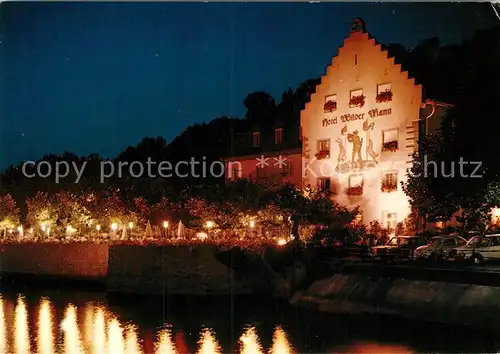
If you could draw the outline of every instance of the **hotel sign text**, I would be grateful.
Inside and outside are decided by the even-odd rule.
[[[322,126],[325,127],[336,124],[340,122],[344,123],[359,120],[365,119],[365,112],[360,114],[345,114],[340,116],[336,116],[332,118],[326,118],[322,120]],[[391,115],[393,110],[389,109],[385,109],[381,110],[377,109],[373,109],[367,112],[367,115],[372,118],[379,116]]]

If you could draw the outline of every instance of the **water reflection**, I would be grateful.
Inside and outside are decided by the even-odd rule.
[[[25,298],[23,296],[19,295],[17,299],[17,302],[15,310],[15,317],[14,328],[15,334],[14,343],[15,353],[20,354],[30,354],[30,341],[28,321],[28,315]]]
[[[38,346],[38,354],[53,354],[55,351],[53,339],[53,329],[51,309],[50,301],[43,297],[40,303],[38,322],[38,334],[37,338]]]
[[[31,353],[31,342],[36,353],[43,354],[61,353],[72,354],[86,353],[93,354],[137,354],[154,351],[155,354],[182,354],[187,353],[210,354],[219,354],[232,349],[222,348],[213,329],[204,328],[199,332],[197,345],[189,351],[184,332],[179,329],[175,330],[168,324],[154,333],[150,333],[150,338],[141,333],[139,326],[122,320],[119,314],[111,312],[106,306],[91,303],[82,305],[68,304],[58,318],[57,308],[49,298],[41,298],[33,315],[33,323],[37,329],[30,332],[30,319],[29,304],[24,296],[18,295],[14,305],[0,295],[0,353]],[[243,354],[289,354],[296,353],[284,329],[279,326],[274,329],[272,344],[263,346],[256,327],[250,327],[243,330],[240,335],[238,353]],[[335,350],[333,352],[368,353],[411,353],[408,348],[396,346],[384,346],[368,343]],[[197,332],[190,334],[196,336]],[[147,344],[151,344],[149,350]]]

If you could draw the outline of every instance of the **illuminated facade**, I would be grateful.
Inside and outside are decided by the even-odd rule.
[[[401,182],[405,180],[406,170],[411,167],[412,155],[416,149],[427,105],[422,103],[422,89],[388,54],[365,30],[363,20],[357,19],[352,22],[351,32],[328,68],[310,101],[301,113],[301,124],[303,139],[302,153],[304,161],[302,186],[329,190],[336,202],[349,207],[360,206],[362,223],[378,220],[385,226],[393,229],[411,213],[410,204],[401,187]]]

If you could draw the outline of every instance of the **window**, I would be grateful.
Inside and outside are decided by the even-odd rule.
[[[282,176],[290,176],[291,174],[291,166],[287,163],[282,166],[281,171]]]
[[[318,178],[318,189],[323,192],[330,192],[331,190],[331,183],[330,178]]]
[[[377,85],[377,95],[379,95],[384,92],[389,91],[391,91],[391,84],[389,83],[385,83],[387,84],[383,84]]]
[[[386,83],[386,84],[377,85],[377,91],[376,102],[379,103],[387,102],[392,101],[393,94],[391,89],[391,85],[390,83]]]
[[[354,65],[357,66],[358,62],[358,57],[356,53],[354,56]]]
[[[337,108],[337,96],[338,95],[335,94],[331,95],[325,96],[324,110],[324,113],[332,112],[336,110]]]
[[[385,214],[384,221],[384,225],[388,231],[390,233],[394,232],[396,228],[397,222],[397,218],[396,220],[397,215],[396,213],[386,212]]]
[[[282,144],[283,140],[283,128],[276,128],[275,131],[275,144],[278,145]]]
[[[358,89],[356,90],[351,90],[350,93],[350,98],[349,105],[351,108],[356,107],[363,107],[365,102],[365,96],[363,95],[363,91],[362,89]]]
[[[382,132],[382,151],[387,151],[394,152],[398,150],[398,131],[397,127],[392,129],[384,130]]]
[[[260,132],[255,132],[251,135],[253,136],[252,145],[255,149],[256,148],[260,147]]]
[[[397,189],[397,184],[398,180],[396,171],[391,171],[387,172],[384,172],[382,178],[381,187],[381,191],[384,192],[389,192],[396,191]]]
[[[325,150],[329,152],[330,148],[330,139],[326,139],[322,140],[318,140],[317,144],[317,148],[318,152],[324,151]]]
[[[352,175],[350,176],[349,177],[349,187],[361,187],[363,184],[363,177],[360,175]]]
[[[352,175],[350,176],[349,177],[348,184],[348,188],[346,192],[347,195],[354,196],[358,196],[363,194],[363,177],[360,175]]]
[[[232,173],[231,175],[232,179],[235,179],[240,178],[240,171],[237,167],[232,169]]]

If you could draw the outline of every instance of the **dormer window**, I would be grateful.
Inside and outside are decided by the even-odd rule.
[[[275,131],[275,145],[279,145],[282,144],[283,140],[283,128],[276,128]]]
[[[260,147],[260,132],[253,132],[252,137],[252,145],[255,149],[256,148]]]
[[[324,113],[327,113],[335,111],[337,108],[337,95],[335,94],[331,95],[329,95],[325,97],[324,109]]]

